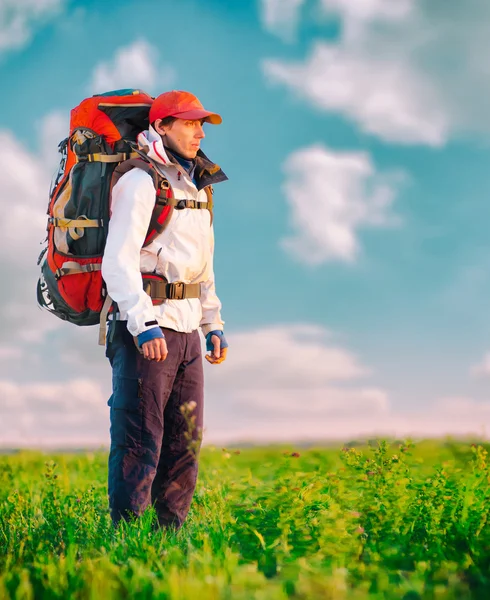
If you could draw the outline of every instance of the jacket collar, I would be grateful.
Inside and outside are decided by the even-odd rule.
[[[139,134],[137,140],[139,149],[153,162],[163,166],[181,169],[182,167],[170,150],[164,146],[161,137],[150,124],[148,131],[144,131]],[[219,166],[212,162],[199,148],[195,161],[196,161],[195,176],[197,189],[200,190],[209,185],[213,185],[220,182],[228,180],[228,178]]]

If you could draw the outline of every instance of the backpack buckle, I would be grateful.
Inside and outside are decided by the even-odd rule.
[[[174,282],[170,283],[168,287],[167,298],[172,300],[177,299],[185,299],[185,284],[182,282]]]
[[[181,210],[186,208],[187,201],[184,199],[178,201],[175,207],[177,210]]]

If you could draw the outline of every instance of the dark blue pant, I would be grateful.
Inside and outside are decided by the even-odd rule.
[[[114,523],[139,515],[152,503],[155,507],[161,527],[170,525],[179,528],[186,518],[195,489],[198,469],[198,454],[202,435],[203,413],[203,366],[198,329],[191,333],[183,333],[162,327],[168,349],[166,361],[158,362],[144,359],[137,349],[124,321],[116,321],[112,339],[108,344],[106,354],[113,369],[113,392],[109,401],[111,446],[110,450],[108,486],[111,516]],[[113,333],[109,330],[109,340]]]

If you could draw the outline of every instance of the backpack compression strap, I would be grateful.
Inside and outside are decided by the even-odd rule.
[[[118,163],[139,156],[134,152],[129,153],[119,153],[110,155],[103,153],[94,153],[81,156],[77,156],[77,162],[93,162],[114,163]]]
[[[100,315],[99,337],[98,344],[104,346],[106,342],[107,328],[107,318],[113,303],[113,301],[109,294],[107,294]]]

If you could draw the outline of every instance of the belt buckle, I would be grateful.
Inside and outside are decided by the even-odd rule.
[[[182,282],[174,282],[170,284],[170,299],[184,299],[185,297],[185,284]]]

